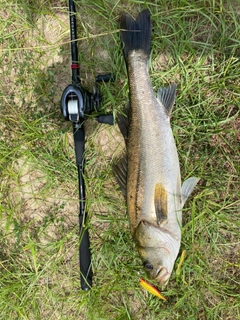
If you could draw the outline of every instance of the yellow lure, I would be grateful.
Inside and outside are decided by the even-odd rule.
[[[184,261],[186,254],[186,250],[183,250],[182,254],[181,255],[179,263],[177,267],[176,274],[178,277],[180,274],[180,269]]]
[[[158,289],[149,283],[145,280],[141,278],[140,281],[140,285],[147,290],[147,291],[161,299],[165,301],[168,300],[163,296],[162,296]]]

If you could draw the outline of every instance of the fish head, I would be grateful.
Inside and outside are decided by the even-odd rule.
[[[160,285],[162,286],[167,284],[172,272],[176,258],[178,254],[180,246],[180,238],[178,242],[169,232],[149,223],[146,221],[141,221],[137,228],[134,236],[138,252],[143,262],[144,268],[149,279],[153,279],[159,282]]]
[[[165,250],[165,248],[161,248],[139,247],[138,250],[140,256],[141,256],[143,263],[144,268],[148,278],[154,280],[158,281],[161,286],[162,286],[167,284],[172,272],[175,260],[172,259],[171,254],[170,256],[168,250]]]

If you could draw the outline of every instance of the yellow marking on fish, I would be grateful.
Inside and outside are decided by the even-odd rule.
[[[157,288],[152,285],[145,280],[141,278],[140,281],[140,285],[144,288],[149,292],[154,295],[163,300],[166,301],[167,299],[163,296],[162,295]]]
[[[167,204],[168,196],[166,191],[162,184],[158,183],[155,185],[154,200],[156,213],[157,219],[158,224],[160,225],[166,222],[168,215],[168,209]]]

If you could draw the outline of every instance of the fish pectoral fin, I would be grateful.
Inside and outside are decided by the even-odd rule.
[[[112,169],[117,181],[124,196],[126,199],[126,194],[127,176],[127,155],[125,155],[120,160],[119,159],[115,165],[113,165]]]
[[[184,182],[181,189],[182,199],[182,207],[183,207],[194,188],[200,179],[200,178],[195,177],[191,177],[184,181]]]
[[[176,84],[172,84],[167,87],[161,88],[158,90],[157,97],[158,99],[164,106],[167,114],[170,116],[175,100],[176,92]]]
[[[157,222],[159,226],[163,225],[166,221],[168,216],[167,197],[167,193],[165,189],[162,184],[158,183],[155,185],[154,200],[155,208],[157,220]]]
[[[123,107],[122,113],[121,113],[118,115],[116,120],[120,131],[124,138],[125,142],[126,142],[128,135],[128,130],[129,122],[128,118],[129,118],[130,107],[130,103],[128,102],[124,108]]]

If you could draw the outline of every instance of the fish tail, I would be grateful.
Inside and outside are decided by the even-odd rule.
[[[120,33],[120,37],[124,45],[124,55],[127,62],[129,54],[134,50],[143,50],[149,59],[150,52],[151,32],[151,26],[150,13],[148,9],[144,9],[138,16],[135,21],[131,16],[127,15],[129,14],[124,14],[120,17],[119,21],[121,30]]]

